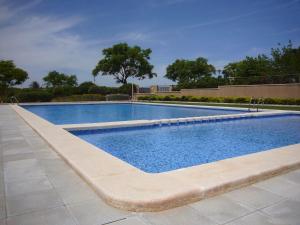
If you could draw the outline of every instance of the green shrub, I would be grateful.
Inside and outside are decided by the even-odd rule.
[[[278,104],[281,102],[277,99],[273,98],[265,98],[264,101],[265,104]]]
[[[105,96],[97,94],[85,94],[81,95],[73,95],[69,96],[57,97],[53,99],[52,98],[52,102],[66,102],[83,101],[106,101]]]
[[[200,102],[208,102],[209,98],[207,97],[201,97],[199,98]]]
[[[250,102],[250,98],[244,97],[239,97],[235,98],[235,101],[233,102],[238,103],[249,103]]]
[[[52,93],[51,93],[47,91],[42,89],[40,90],[28,90],[24,89],[16,94],[16,96],[20,102],[46,102],[50,101],[53,97]]]
[[[234,103],[235,101],[235,99],[231,97],[224,97],[223,100],[224,103]]]
[[[126,94],[109,94],[111,95],[106,95],[106,100],[109,101],[116,101],[129,100],[130,98],[130,96]]]
[[[208,97],[208,102],[220,102],[220,98],[216,97]]]
[[[148,96],[138,96],[138,98],[136,99],[143,101],[144,100],[148,100]]]
[[[150,96],[142,96],[138,97],[138,100],[160,101],[181,101],[200,102],[204,102],[233,103],[248,103],[250,102],[250,98],[246,97],[236,97],[238,98],[232,97],[209,97],[201,96],[203,97],[189,96],[185,96],[177,97],[172,95],[166,96],[162,96],[152,95]],[[270,104],[291,105],[300,105],[300,99],[290,99],[292,98],[287,99],[269,98],[265,98],[264,100],[264,104]],[[259,102],[259,98],[255,98],[251,100],[255,103]]]
[[[53,96],[56,97],[67,96],[77,94],[78,90],[77,87],[65,86],[66,87],[62,87],[48,88],[47,90],[52,93]]]
[[[126,94],[131,96],[132,94],[132,84],[130,83],[126,84],[124,84],[117,89],[118,93],[122,94]],[[134,83],[133,87],[135,94],[137,91],[137,87]]]
[[[281,99],[280,104],[287,105],[296,105],[297,104],[297,100],[296,99],[292,99],[290,98],[288,99]]]
[[[92,82],[84,82],[80,84],[77,88],[77,93],[80,94],[88,94],[89,90],[91,87],[95,87],[97,85]]]
[[[172,99],[172,97],[168,95],[166,96],[164,96],[163,99],[165,101],[171,101]],[[160,98],[161,97],[157,96],[157,100],[160,100]]]
[[[192,97],[188,99],[190,100],[188,101],[195,102],[199,102],[199,98],[197,97]]]
[[[91,86],[88,91],[89,94],[100,94],[102,95],[115,94],[119,91],[118,90],[117,88],[102,86]]]

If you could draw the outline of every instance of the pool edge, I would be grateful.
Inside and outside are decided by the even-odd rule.
[[[12,105],[13,110],[30,125],[71,167],[85,179],[106,202],[115,207],[131,211],[159,211],[180,206],[235,189],[276,175],[281,174],[300,167],[300,144],[283,147],[279,149],[243,156],[179,170],[157,174],[148,174],[134,168],[128,164],[104,153],[100,151],[94,151],[95,147],[75,137],[71,137],[68,132],[59,127],[16,105]],[[100,171],[101,175],[94,173],[95,167],[99,167],[97,159],[104,161],[103,158],[108,161]],[[209,179],[202,175],[209,171],[210,175]],[[80,147],[84,147],[84,151],[80,150]],[[67,145],[64,141],[71,142]],[[85,156],[88,160],[82,160]],[[232,168],[238,168],[238,171]],[[90,152],[87,148],[91,148]]]

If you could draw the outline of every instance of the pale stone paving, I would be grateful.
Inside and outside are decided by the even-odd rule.
[[[96,194],[48,145],[7,105],[0,105],[0,225],[99,225],[103,224],[122,225],[213,225],[221,224],[236,225],[300,225],[300,170],[295,171],[231,192],[186,206],[157,213],[135,213],[118,210],[105,204]]]

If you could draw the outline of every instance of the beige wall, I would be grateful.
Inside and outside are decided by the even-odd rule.
[[[179,92],[158,92],[153,94],[164,96],[166,95],[183,96],[196,96],[219,97],[258,97],[269,98],[267,97],[274,98],[300,98],[300,82],[295,84],[275,84],[253,85],[237,85],[219,86],[219,88],[213,88],[191,89],[183,89]],[[146,93],[142,95],[147,95]]]
[[[237,85],[219,86],[219,88],[211,89],[181,89],[181,95],[203,96],[216,97],[261,97],[268,98],[266,97],[275,98],[300,98],[300,83],[296,84],[276,84],[254,85]]]

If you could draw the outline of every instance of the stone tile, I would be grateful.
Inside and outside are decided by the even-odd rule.
[[[185,206],[160,212],[150,213],[144,213],[142,216],[153,225],[200,225],[198,224],[205,225],[213,225],[217,224],[215,223],[204,215],[200,215],[196,210],[190,207]]]
[[[108,223],[114,221],[115,221],[126,218],[129,213],[129,212],[119,210],[109,206],[99,199],[100,200],[94,200],[78,204],[75,204],[67,206],[69,209],[71,213],[76,219],[79,225],[92,225]]]
[[[39,163],[44,169],[47,174],[60,174],[71,169],[70,168],[62,159],[41,159],[40,158]]]
[[[48,145],[41,137],[37,136],[38,137],[27,138],[26,140],[28,144],[32,147],[39,148],[43,148],[46,144],[46,146]]]
[[[6,217],[5,203],[5,199],[4,196],[0,196],[0,219],[2,219]]]
[[[27,194],[17,195],[13,196],[9,196],[6,198],[7,212],[8,216],[18,215],[24,213],[40,210],[43,210],[52,208],[63,205],[62,201],[54,190],[47,190],[49,191],[44,191]]]
[[[233,200],[242,204],[243,205],[248,206],[254,209],[257,209],[265,207],[280,201],[285,198],[260,188],[252,186],[251,186],[244,188],[233,191],[225,194],[224,196],[228,197]]]
[[[46,159],[60,159],[60,157],[52,150],[47,148],[43,148],[43,149],[40,150],[42,151],[36,152],[35,151],[34,155],[37,159],[41,160]]]
[[[272,217],[272,219],[273,223],[283,225],[296,225],[300,224],[300,202],[288,200],[286,200],[275,205],[268,207],[261,211]]]
[[[35,157],[35,155],[31,152],[27,152],[29,153],[12,154],[8,154],[3,156],[3,161],[5,162],[14,161],[28,159],[34,159]]]
[[[115,222],[111,223],[111,225],[148,225],[148,223],[147,223],[140,218],[138,217],[128,217],[130,218],[120,220]]]
[[[0,173],[0,196],[3,196],[5,191],[4,178],[3,172],[1,170]],[[0,170],[2,169],[0,166]]]
[[[55,188],[65,187],[67,186],[74,185],[77,183],[82,182],[82,180],[73,170],[69,169],[62,169],[61,173],[59,173],[51,174],[53,173],[47,174],[47,176],[51,183]]]
[[[0,225],[6,225],[6,220],[4,219],[0,219]]]
[[[22,147],[21,147],[10,149],[4,149],[3,154],[3,156],[6,156],[18,154],[31,153],[33,152],[31,148],[26,146]]]
[[[44,172],[38,164],[37,160],[35,159],[26,159],[24,160],[12,161],[4,163],[4,169],[5,181],[8,182],[15,181],[20,180],[18,181],[29,179],[41,178],[45,178],[45,174]]]
[[[11,138],[2,139],[1,144],[3,148],[3,150],[11,150],[20,148],[29,147],[29,146],[23,136],[22,135],[20,139],[20,136],[17,135],[15,136],[19,138],[15,138],[13,140],[11,136]]]
[[[226,223],[226,225],[280,225],[278,224],[273,223],[271,218],[259,212],[256,212],[238,219],[233,221],[229,223]]]
[[[73,184],[71,183],[65,186],[61,186],[61,187],[56,189],[57,192],[60,196],[65,204],[68,204],[77,203],[94,199],[97,199],[98,197],[94,191],[85,183],[83,182],[84,181]]]
[[[249,207],[243,206],[240,204],[227,197],[223,196],[218,196],[216,197],[200,201],[191,205],[194,208],[203,215],[204,215],[217,223],[222,224],[230,221],[236,218],[240,217],[249,213],[252,211]]]
[[[53,189],[53,188],[48,179],[42,178],[37,178],[39,179],[24,180],[26,181],[8,182],[6,185],[6,195],[9,196],[24,194],[28,194],[41,191],[45,191]]]
[[[76,225],[75,221],[74,220],[68,211],[65,207],[59,207],[57,208],[40,212],[36,212],[20,215],[19,216],[9,217],[7,220],[7,225]]]
[[[294,182],[298,184],[300,184],[300,170],[296,170],[298,171],[293,171],[284,175],[283,175],[280,177],[289,181]]]
[[[282,178],[282,177],[279,176],[265,181],[254,184],[254,186],[261,188],[274,193],[281,196],[295,200],[300,201],[300,185]]]
[[[2,143],[8,141],[17,141],[24,140],[24,137],[22,135],[18,134],[13,134],[3,135],[3,133],[0,137],[0,139]]]

